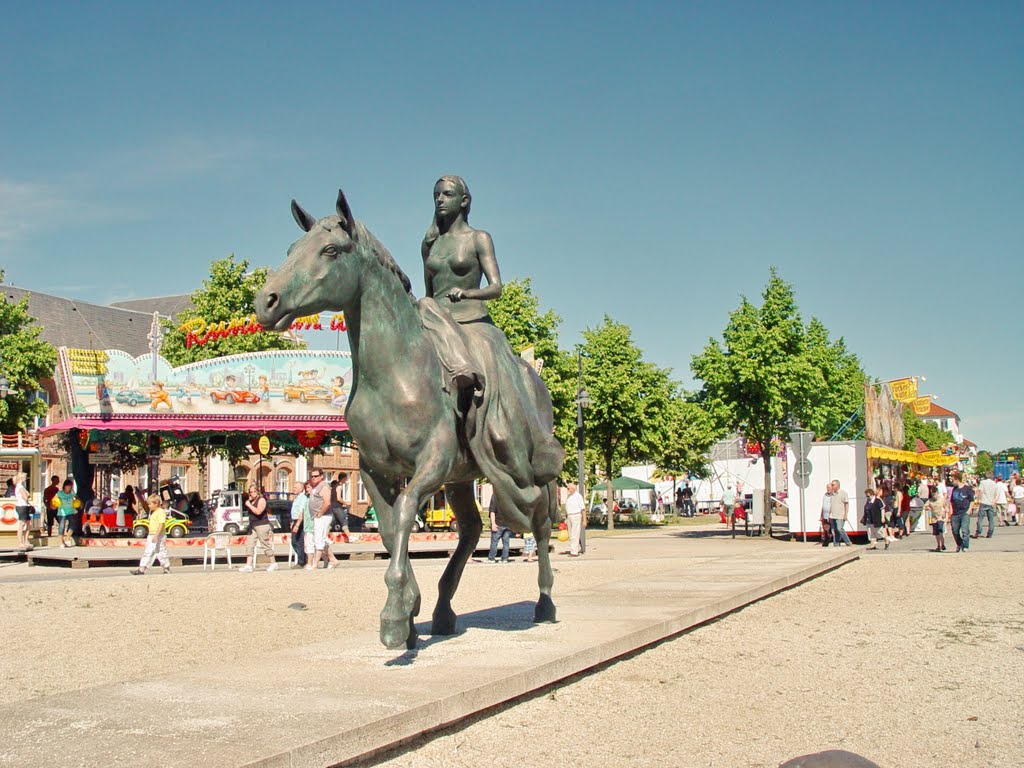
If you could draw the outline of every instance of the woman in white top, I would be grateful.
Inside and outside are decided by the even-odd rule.
[[[32,549],[29,539],[30,520],[32,511],[30,497],[25,484],[27,477],[26,472],[19,472],[14,476],[15,488],[15,500],[17,519],[17,548],[23,551]]]
[[[1009,516],[1013,524],[1019,526],[1022,514],[1024,514],[1024,484],[1018,479],[1014,484],[1011,490],[1012,497],[1012,501],[1014,505],[1014,510],[1013,514]]]

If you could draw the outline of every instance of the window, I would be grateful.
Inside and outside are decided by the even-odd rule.
[[[942,419],[940,422],[940,429],[945,430],[943,431],[948,431],[949,428],[948,423],[948,419]]]
[[[351,453],[351,448],[349,444],[344,444],[340,446],[339,451],[341,455],[347,455]]]
[[[144,492],[149,486],[149,469],[148,464],[144,464],[138,468],[138,488]]]
[[[361,475],[358,480],[357,492],[357,496],[358,502],[363,503],[367,501],[367,497],[363,481]]]
[[[276,476],[275,488],[278,493],[287,493],[289,490],[289,482],[290,474],[287,469],[278,469]]]
[[[346,503],[350,503],[351,491],[351,487],[350,478],[345,477],[344,473],[338,473],[339,483],[341,490],[342,501]]]
[[[232,472],[234,480],[235,489],[245,489],[247,486],[248,472],[248,468],[244,466],[235,466]]]

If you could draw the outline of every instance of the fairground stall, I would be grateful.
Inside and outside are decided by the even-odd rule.
[[[804,461],[797,456],[793,445],[787,445],[787,465],[789,472],[789,532],[796,537],[817,539],[826,485],[837,479],[850,498],[845,530],[852,535],[865,535],[866,531],[860,523],[865,497],[864,490],[886,483],[902,485],[919,477],[930,477],[934,473],[956,465],[959,456],[940,450],[916,452],[904,450],[903,407],[913,407],[916,396],[916,382],[908,399],[907,388],[903,386],[907,379],[879,384],[866,384],[865,394],[863,439],[844,441],[819,441],[810,443]],[[800,493],[798,480],[805,482],[805,489]],[[923,530],[924,523],[920,522],[917,530]],[[801,472],[806,479],[796,477]]]
[[[41,475],[41,455],[37,436],[25,432],[14,435],[0,435],[0,481],[6,486],[8,479],[12,480],[19,473],[24,472],[26,476],[26,484],[31,496],[31,503],[37,509],[30,523],[30,531],[37,532],[41,527],[42,514],[41,491],[43,486]],[[16,503],[14,497],[2,497],[0,501],[0,549],[12,547],[16,541],[17,531]]]
[[[137,358],[118,350],[59,349],[56,384],[66,418],[41,430],[45,434],[63,433],[79,495],[85,503],[112,492],[111,475],[119,471],[119,461],[127,449],[147,446],[148,466],[140,474],[141,485],[156,488],[160,475],[160,456],[172,451],[189,455],[199,462],[211,489],[226,488],[236,481],[229,463],[210,459],[231,441],[243,438],[244,453],[257,455],[267,466],[255,475],[261,482],[268,477],[277,456],[296,456],[289,466],[293,478],[306,477],[305,454],[332,444],[347,444],[350,436],[343,416],[351,381],[351,360],[348,351],[288,350],[249,353],[211,359],[174,368],[161,357],[148,354]]]

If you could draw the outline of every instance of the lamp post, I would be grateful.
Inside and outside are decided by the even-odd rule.
[[[578,387],[576,400],[577,412],[577,448],[578,491],[585,500],[584,436],[583,409],[590,405],[589,395],[583,384],[582,363],[581,351],[577,348],[578,370]],[[587,510],[585,505],[583,512],[584,518],[580,530],[580,549],[582,554],[586,550],[585,535]]]
[[[583,384],[582,363],[581,353],[578,349],[577,357],[578,361],[578,388],[576,400],[577,412],[577,452],[578,474],[578,487],[580,494],[584,497],[585,489],[584,444],[584,432],[583,409],[589,407],[590,403],[589,395]]]
[[[10,391],[9,384],[8,380],[0,373],[0,399],[5,399]]]

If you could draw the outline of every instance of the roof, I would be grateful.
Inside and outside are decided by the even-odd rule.
[[[83,429],[103,431],[141,431],[174,433],[198,431],[261,433],[276,431],[303,431],[308,430],[338,432],[346,432],[349,426],[343,417],[318,415],[296,416],[279,416],[270,414],[244,415],[189,415],[158,413],[139,413],[135,414],[80,414],[40,429],[40,434],[51,434],[74,429]]]
[[[120,349],[136,356],[149,352],[148,334],[152,323],[152,313],[101,305],[73,299],[63,298],[11,286],[0,286],[7,301],[18,302],[28,295],[28,311],[42,329],[41,337],[55,347],[66,347],[84,349]]]
[[[977,444],[965,438],[964,438],[961,444],[967,447],[972,447],[976,448]]]
[[[109,306],[143,312],[151,316],[154,311],[173,320],[185,309],[191,309],[193,305],[189,294],[183,294],[113,302]]]
[[[921,418],[953,418],[959,420],[958,414],[931,401],[928,413],[921,415]]]

